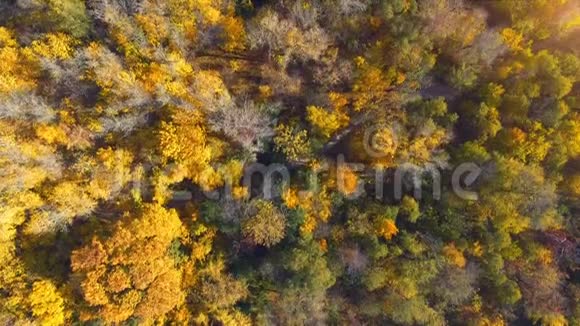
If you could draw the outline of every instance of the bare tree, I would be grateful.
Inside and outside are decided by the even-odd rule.
[[[112,132],[117,132],[125,135],[129,135],[132,131],[140,126],[144,125],[147,121],[147,112],[145,111],[128,114],[118,116],[104,117],[100,119],[101,124],[103,128],[103,133]]]
[[[348,15],[365,11],[369,5],[370,1],[358,0],[339,0],[337,6],[342,14],[344,15]]]
[[[248,36],[251,46],[255,48],[266,48],[271,56],[278,55],[284,57],[288,61],[293,58],[304,60],[319,60],[324,51],[327,49],[331,42],[329,37],[326,33],[318,24],[314,24],[314,14],[308,15],[296,9],[297,19],[305,22],[301,23],[292,20],[280,17],[277,13],[269,9],[265,9],[248,27]],[[303,27],[299,25],[305,24]]]
[[[486,30],[477,37],[472,45],[458,52],[457,56],[458,61],[467,63],[468,64],[476,64],[481,65],[484,67],[489,67],[495,60],[497,58],[501,56],[507,52],[507,48],[500,35],[496,30]]]
[[[266,140],[274,135],[273,128],[274,121],[271,119],[268,111],[276,109],[276,105],[264,106],[260,106],[250,101],[245,100],[238,106],[232,106],[222,107],[215,112],[210,117],[209,122],[213,130],[223,133],[234,141],[240,144],[243,148],[252,153],[258,152],[263,147],[265,139]]]
[[[295,1],[290,9],[291,13],[292,20],[296,22],[303,28],[311,28],[316,26],[319,13],[317,8],[312,3],[308,6],[304,6],[304,1]]]
[[[358,245],[344,247],[339,249],[339,253],[341,261],[345,264],[347,271],[352,274],[356,274],[360,273],[365,270],[369,262],[369,260],[366,254],[362,252]]]
[[[0,118],[30,120],[40,122],[48,122],[53,120],[56,115],[44,98],[38,96],[34,94],[26,93],[17,93],[4,97],[0,97]]]

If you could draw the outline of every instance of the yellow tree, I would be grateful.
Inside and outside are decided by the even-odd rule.
[[[160,318],[183,302],[184,294],[181,288],[181,271],[175,267],[175,263],[167,253],[172,241],[181,236],[182,224],[174,210],[168,210],[156,204],[145,204],[140,212],[135,216],[126,215],[114,228],[110,237],[100,239],[95,237],[90,243],[74,251],[71,258],[71,266],[74,273],[79,278],[82,297],[89,309],[82,314],[82,318],[87,320],[100,318],[109,323],[119,323],[133,316],[147,322]]]
[[[387,125],[381,126],[375,130],[362,128],[362,130],[357,130],[353,135],[350,142],[350,148],[352,153],[359,161],[369,163],[379,167],[387,168],[393,166],[398,152],[399,146],[398,141],[392,128]]]
[[[3,267],[11,270],[0,270],[0,287],[4,293],[0,297],[0,320],[4,319],[8,324],[33,324],[53,326],[65,325],[70,315],[66,308],[64,296],[50,280],[42,279],[34,279],[27,274],[22,262],[18,257],[13,257],[12,263]]]
[[[53,207],[55,211],[63,217],[67,223],[70,223],[75,217],[87,215],[93,211],[97,204],[97,202],[91,197],[86,188],[82,183],[74,181],[64,181],[47,188],[46,201]]]
[[[304,215],[304,222],[300,227],[300,231],[303,236],[309,236],[316,228],[318,221],[327,222],[332,213],[332,204],[329,192],[326,186],[322,186],[321,188],[315,191],[311,190],[299,192],[297,189],[291,188],[286,189],[282,196],[283,201],[286,206],[291,209],[301,209]]]
[[[358,75],[352,87],[354,99],[353,104],[355,111],[360,111],[370,109],[382,109],[381,104],[385,104],[388,101],[393,100],[389,96],[392,92],[393,87],[404,82],[405,78],[403,74],[399,73],[393,68],[384,71],[377,67],[367,62],[366,58],[360,57],[356,57],[355,62],[358,69]]]
[[[341,111],[330,111],[324,108],[316,106],[307,106],[307,119],[315,128],[315,130],[323,136],[327,138],[331,137],[336,131],[348,125],[349,119],[348,115]]]
[[[286,220],[284,216],[280,210],[270,202],[263,200],[257,200],[249,205],[246,219],[242,223],[242,234],[254,243],[268,247],[276,244],[282,240],[285,234]]]
[[[450,263],[457,266],[461,268],[465,267],[466,263],[466,260],[464,256],[462,251],[457,248],[453,243],[451,243],[445,246],[444,245],[442,252],[443,254],[449,262]]]
[[[391,219],[386,218],[382,219],[377,219],[376,223],[375,224],[375,231],[377,235],[382,237],[387,240],[389,240],[398,233],[398,229],[395,224],[395,222]]]
[[[38,63],[34,55],[30,49],[25,48],[21,48],[15,39],[12,32],[4,27],[0,27],[0,95],[9,94],[15,92],[28,91],[33,90],[36,86],[36,79],[39,74]]]
[[[210,190],[222,185],[224,181],[222,177],[212,165],[218,158],[222,156],[225,144],[219,139],[209,136],[206,131],[202,114],[198,111],[189,112],[181,109],[175,109],[172,113],[170,122],[162,122],[158,133],[161,155],[166,163],[174,163],[185,168],[186,174],[183,176],[190,179],[206,190]]]
[[[276,134],[274,137],[275,147],[277,151],[283,153],[290,161],[303,161],[308,159],[310,155],[310,141],[306,130],[300,130],[295,126],[284,124],[280,124],[275,128]]]
[[[127,184],[132,178],[132,174],[131,165],[133,161],[133,156],[129,151],[122,149],[113,150],[112,148],[108,147],[99,149],[96,154],[96,160],[89,162],[92,172],[89,183],[88,192],[92,198],[99,200],[107,200],[121,192]]]

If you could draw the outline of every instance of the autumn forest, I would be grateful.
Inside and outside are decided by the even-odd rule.
[[[0,0],[0,325],[227,325],[456,325],[493,326],[516,325],[580,326],[580,0]]]

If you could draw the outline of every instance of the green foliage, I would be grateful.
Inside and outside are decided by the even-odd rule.
[[[474,68],[463,64],[459,66],[451,68],[449,76],[449,80],[450,84],[459,89],[469,89],[475,86],[478,77],[477,73]]]
[[[61,31],[66,32],[77,38],[84,37],[88,34],[90,26],[90,21],[86,11],[85,2],[80,0],[47,0],[48,12],[51,23]]]
[[[324,254],[318,245],[312,241],[300,241],[302,242],[288,253],[284,263],[284,267],[293,274],[291,279],[292,283],[304,286],[314,292],[323,291],[332,286],[337,281],[329,268]]]
[[[456,154],[456,160],[458,163],[467,162],[474,162],[480,164],[485,162],[489,160],[491,156],[487,151],[485,147],[478,143],[473,141],[469,141],[464,143],[458,150]]]
[[[412,223],[415,223],[421,214],[420,210],[419,205],[415,199],[411,197],[407,196],[405,196],[402,200],[399,212],[409,221]]]

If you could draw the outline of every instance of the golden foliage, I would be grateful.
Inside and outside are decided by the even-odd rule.
[[[384,71],[377,67],[370,64],[362,57],[358,57],[354,59],[358,69],[358,75],[353,85],[353,92],[354,98],[353,105],[355,111],[359,111],[371,109],[385,109],[379,106],[385,102],[388,98],[389,93],[394,84],[404,82],[404,77],[398,73],[392,68]]]
[[[331,136],[338,130],[348,125],[349,117],[344,113],[340,111],[329,112],[329,111],[321,107],[313,106],[307,106],[307,119],[316,129],[322,135],[327,138]]]
[[[54,206],[56,210],[71,222],[74,217],[88,214],[96,207],[97,203],[94,199],[91,198],[89,194],[82,185],[77,182],[71,181],[64,181],[51,188],[47,195],[47,202]]]
[[[34,318],[40,325],[54,326],[63,325],[65,322],[64,301],[54,285],[48,281],[44,280],[40,281],[34,282],[32,286],[32,291],[28,299],[30,301],[31,311]]]
[[[293,188],[288,188],[283,192],[282,197],[283,201],[287,208],[301,210],[304,214],[304,221],[300,228],[301,234],[305,236],[310,235],[315,229],[318,222],[317,221],[327,222],[332,213],[332,202],[326,186],[322,186],[318,191],[299,191]]]
[[[151,46],[159,46],[162,41],[168,36],[168,26],[167,26],[164,18],[154,13],[149,13],[145,14],[139,14],[135,16],[135,19],[146,35],[147,39]]]
[[[36,128],[36,133],[37,137],[43,140],[48,144],[65,145],[67,144],[69,140],[67,134],[62,126],[55,125],[39,124]]]
[[[282,199],[284,203],[288,208],[293,209],[297,207],[299,205],[300,201],[297,189],[291,188],[290,187],[286,189],[285,190],[282,195]]]
[[[356,173],[346,165],[341,165],[337,167],[336,172],[337,190],[341,193],[346,196],[352,195],[358,191],[359,185],[359,179]]]
[[[280,124],[275,128],[276,134],[274,139],[276,150],[285,154],[288,159],[294,161],[298,161],[306,159],[310,153],[310,142],[306,130],[298,130],[291,126],[284,124]]]
[[[442,251],[445,256],[449,261],[452,264],[456,266],[461,268],[465,267],[466,263],[466,260],[462,252],[452,243],[445,246]]]
[[[224,38],[226,39],[224,49],[229,52],[241,51],[245,49],[245,39],[246,37],[244,23],[240,18],[236,17],[231,17],[229,16],[224,18],[222,21]]]
[[[173,112],[172,121],[168,122],[162,121],[159,132],[159,146],[162,157],[166,163],[173,162],[183,166],[187,169],[187,174],[182,177],[188,177],[206,190],[211,190],[218,186],[223,185],[224,181],[222,177],[211,165],[212,161],[218,158],[222,155],[222,142],[214,138],[209,138],[203,125],[203,119],[201,115],[198,111],[190,112],[178,109]],[[176,179],[174,182],[181,181]]]
[[[378,236],[382,236],[384,239],[389,240],[398,233],[398,229],[393,220],[386,218],[379,220],[376,226],[376,230],[375,231]]]
[[[385,126],[378,129],[373,133],[367,135],[368,130],[364,130],[355,132],[349,144],[353,153],[358,160],[367,163],[374,165],[372,166],[387,168],[393,166],[395,163],[395,159],[399,153],[399,145],[392,128]],[[405,152],[403,148],[400,153],[404,155]]]
[[[62,33],[56,33],[54,34],[45,34],[41,40],[37,40],[32,42],[31,47],[32,51],[36,54],[43,57],[50,59],[58,59],[63,60],[71,58],[74,52],[74,47],[79,42],[70,36]]]
[[[16,41],[13,36],[12,32],[8,29],[7,28],[2,26],[1,28],[0,26],[0,47],[15,47],[18,45]]]
[[[525,46],[523,43],[524,42],[523,35],[515,30],[511,28],[505,28],[501,31],[501,35],[504,42],[512,51],[523,51]]]
[[[38,61],[33,52],[28,48],[21,48],[15,40],[11,31],[4,27],[0,27],[0,35],[1,39],[0,50],[0,95],[33,90],[36,86],[36,80],[39,74]]]
[[[480,257],[483,255],[484,251],[484,249],[482,245],[477,241],[473,244],[472,253],[472,255],[476,257]]]
[[[132,316],[154,320],[161,317],[184,301],[184,295],[181,289],[181,271],[175,268],[171,258],[167,256],[167,250],[173,240],[181,236],[182,224],[174,210],[167,210],[161,206],[153,204],[146,204],[136,218],[132,219],[127,215],[125,220],[117,224],[111,237],[101,240],[94,237],[91,243],[74,251],[71,258],[71,268],[81,279],[81,286],[84,299],[91,308],[87,316],[101,317],[108,322],[121,322]],[[113,269],[111,273],[104,273],[109,269]]]

